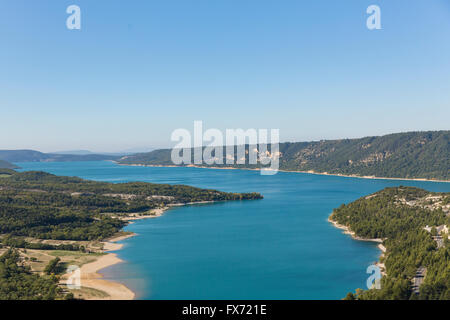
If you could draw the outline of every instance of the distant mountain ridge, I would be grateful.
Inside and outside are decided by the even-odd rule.
[[[318,173],[395,178],[420,179],[450,180],[450,131],[436,131],[397,133],[388,135],[355,139],[326,140],[309,142],[280,143],[280,169],[288,171],[308,171]],[[138,165],[172,165],[170,149],[163,149],[124,157],[118,160],[119,164]],[[258,165],[219,165],[215,164],[210,167],[258,168]],[[208,167],[205,163],[204,167]]]
[[[94,153],[88,150],[66,150],[68,151],[64,151],[50,152],[53,154],[70,155],[87,155],[94,154]]]
[[[58,161],[62,162],[75,161],[92,161],[111,160],[115,160],[121,158],[118,156],[113,155],[91,154],[83,154],[85,155],[77,154],[65,154],[43,153],[38,151],[32,150],[0,150],[0,159],[9,162],[54,162]]]
[[[19,167],[6,161],[2,160],[0,160],[0,169],[15,169],[19,168]]]

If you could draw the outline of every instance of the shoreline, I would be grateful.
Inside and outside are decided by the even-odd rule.
[[[102,242],[103,246],[102,252],[107,253],[94,261],[81,266],[81,287],[92,288],[106,293],[109,297],[86,299],[87,300],[134,300],[137,294],[125,285],[114,280],[107,280],[103,279],[104,275],[101,271],[108,267],[124,262],[124,260],[120,259],[116,253],[111,253],[111,251],[117,251],[122,249],[124,245],[116,243],[138,235],[139,234],[134,233],[116,236]],[[147,215],[139,215],[122,218],[120,219],[127,221],[131,224],[138,220],[157,218],[163,215],[165,212],[174,207],[178,207],[187,205],[204,204],[214,203],[216,201],[200,201],[202,202],[178,203],[169,205],[151,210],[153,214]],[[64,274],[62,278],[61,284],[66,284],[68,274]]]
[[[383,241],[383,239],[377,238],[372,239],[368,238],[364,238],[357,236],[356,236],[355,232],[351,231],[350,228],[344,225],[342,225],[328,218],[328,222],[330,222],[335,227],[344,231],[343,233],[351,236],[354,240],[370,242],[382,243]]]
[[[388,177],[367,176],[351,175],[346,175],[337,173],[317,172],[311,170],[307,171],[293,170],[285,170],[279,169],[278,172],[295,173],[301,173],[318,175],[331,176],[344,177],[351,178],[368,179],[385,180],[410,181],[427,182],[446,183],[450,183],[450,180],[442,180],[419,178],[404,178],[394,177],[396,178]],[[111,160],[115,164],[123,166],[145,167],[180,168],[196,168],[207,169],[230,170],[242,170],[257,171],[264,170],[264,168],[246,168],[224,167],[212,167],[193,165],[182,166],[172,165],[158,165],[136,164],[128,164],[118,163],[117,161]]]
[[[108,254],[101,257],[97,260],[81,267],[81,272],[82,286],[99,290],[104,292],[110,296],[103,298],[95,298],[91,300],[134,300],[137,294],[121,283],[111,280],[104,280],[101,271],[106,268],[124,261],[119,258],[116,253],[107,253],[107,252],[119,250],[123,248],[123,244],[118,244],[117,242],[136,236],[136,233],[130,233],[130,234],[114,237],[104,242],[103,251]],[[348,227],[332,220],[329,216],[328,220],[335,228],[343,230],[343,234],[349,235],[353,240],[378,243],[377,247],[381,252],[379,259],[385,256],[386,250],[383,244],[383,239],[376,238],[372,239],[359,237]],[[173,207],[196,204],[211,203],[215,201],[205,201],[200,203],[175,204],[161,208],[154,209],[155,214],[151,215],[130,217],[123,219],[132,223],[137,220],[141,220],[161,217],[165,212]],[[384,263],[379,260],[374,264],[380,268],[382,276],[386,276],[386,271]]]
[[[357,236],[356,236],[355,232],[351,231],[349,227],[340,224],[335,221],[331,220],[331,216],[329,217],[328,218],[328,222],[332,224],[335,228],[340,229],[344,231],[343,234],[350,235],[353,240],[378,243],[377,247],[381,252],[379,259],[375,264],[377,266],[381,269],[381,273],[383,277],[387,274],[386,271],[385,264],[381,262],[381,258],[385,256],[387,248],[381,243],[383,243],[383,239],[377,238],[372,239],[368,238],[364,238]]]
[[[108,295],[105,297],[100,297],[88,298],[85,300],[133,300],[137,294],[123,284],[112,280],[107,280],[103,279],[104,275],[100,272],[105,268],[124,262],[122,259],[118,258],[116,253],[109,252],[119,250],[123,247],[123,244],[116,243],[118,242],[137,235],[133,233],[132,234],[122,235],[109,239],[103,242],[103,247],[102,252],[107,254],[101,256],[94,261],[81,266],[80,271],[80,276],[81,288],[89,288],[101,291]],[[66,284],[69,274],[64,274],[60,282],[62,284]]]

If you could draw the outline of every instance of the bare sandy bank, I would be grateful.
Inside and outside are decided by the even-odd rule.
[[[375,239],[364,238],[356,236],[355,232],[351,231],[348,226],[342,225],[328,218],[328,221],[334,225],[337,228],[344,230],[344,232],[342,233],[350,235],[353,239],[361,241],[376,242],[381,244],[383,241],[383,239],[373,238]]]
[[[116,254],[109,252],[120,250],[124,245],[116,242],[124,240],[137,235],[138,234],[132,233],[113,237],[102,243],[103,245],[103,250],[106,254],[101,256],[94,261],[81,266],[80,270],[81,276],[81,287],[91,288],[105,293],[105,297],[87,297],[86,300],[131,300],[135,298],[135,293],[124,285],[114,281],[101,279],[103,278],[101,270],[116,264],[124,262]],[[201,201],[203,202],[182,203],[178,203],[151,210],[150,214],[146,215],[133,215],[121,218],[122,220],[129,221],[131,224],[135,220],[154,218],[160,217],[168,210],[173,207],[196,204],[201,204],[212,203],[215,201]],[[69,274],[67,274],[62,277],[61,283],[66,284]]]
[[[90,288],[98,290],[107,294],[103,297],[87,297],[86,300],[133,300],[136,294],[124,285],[120,283],[108,280],[103,280],[103,276],[100,272],[101,270],[113,265],[123,262],[115,253],[106,253],[94,261],[81,266],[80,271],[81,288]],[[128,234],[111,239],[107,242],[103,242],[103,250],[106,252],[113,251],[121,249],[123,245],[115,242],[134,236],[134,234]],[[62,278],[61,283],[65,285],[70,274],[65,274]]]
[[[147,219],[157,218],[163,215],[165,212],[173,207],[179,207],[189,205],[209,204],[214,203],[219,201],[199,201],[197,202],[181,203],[177,203],[169,204],[163,207],[152,209],[149,214],[132,214],[126,217],[120,217],[121,220],[130,222],[131,223],[136,220],[140,220]],[[114,240],[117,241],[121,241],[119,240]]]
[[[161,216],[170,208],[167,206],[165,207],[157,208],[150,211],[150,213],[145,215],[136,214],[132,214],[126,217],[125,217],[118,218],[124,221],[128,221],[128,222],[132,223],[132,221],[137,220],[147,219],[156,218]],[[123,239],[117,240],[115,237],[115,241],[120,241],[125,239]]]

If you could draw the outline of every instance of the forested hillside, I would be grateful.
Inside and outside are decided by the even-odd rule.
[[[399,187],[397,188],[387,188],[381,191],[334,210],[330,220],[347,227],[359,237],[369,239],[382,239],[387,250],[381,262],[385,264],[387,275],[382,278],[381,289],[357,290],[356,294],[348,294],[347,299],[450,299],[450,242],[448,238],[448,228],[450,224],[450,193],[435,193],[412,187]],[[414,292],[413,279],[420,270],[426,270],[426,274],[423,284],[418,288],[419,292]]]
[[[291,171],[312,171],[318,173],[399,178],[416,178],[446,180],[450,180],[450,131],[431,131],[429,132],[415,132],[391,134],[379,137],[369,137],[358,139],[327,140],[311,142],[280,143],[280,169]],[[171,150],[165,149],[121,158],[118,162],[122,164],[167,165],[173,165],[171,158]],[[261,167],[258,165],[214,165],[219,167],[254,168]]]

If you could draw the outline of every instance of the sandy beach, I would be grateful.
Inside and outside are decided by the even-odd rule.
[[[115,253],[108,253],[101,256],[95,261],[81,266],[80,270],[81,288],[92,288],[103,292],[108,296],[102,297],[87,297],[86,300],[131,300],[135,298],[135,293],[124,285],[116,282],[102,279],[103,275],[99,272],[104,268],[123,262]],[[136,234],[128,234],[111,239],[103,243],[103,250],[106,252],[113,251],[121,249],[123,245],[116,242],[126,239],[135,235]],[[62,277],[61,283],[63,284],[67,283],[68,273]]]
[[[135,234],[128,234],[113,238],[103,242],[103,249],[106,254],[99,257],[96,261],[85,264],[81,268],[81,286],[101,291],[105,293],[105,297],[87,297],[86,300],[131,300],[135,298],[135,293],[124,285],[120,283],[109,280],[104,280],[101,270],[113,265],[124,262],[114,253],[109,252],[119,250],[124,246],[118,242],[137,235]],[[156,218],[162,216],[164,212],[173,207],[195,204],[205,204],[214,202],[213,200],[193,203],[178,203],[159,208],[153,209],[148,215],[140,215],[138,214],[120,218],[131,223],[136,220]],[[369,239],[359,237],[345,225],[341,225],[329,218],[327,219],[335,227],[344,231],[343,233],[351,236],[354,240],[363,241],[376,242],[381,252],[380,258],[385,255],[386,249],[382,243],[384,239]],[[261,170],[259,169],[252,169],[209,167],[199,167],[197,168],[212,169],[237,170]],[[283,171],[286,172],[291,172],[315,174],[331,175],[326,173],[322,173],[295,171]],[[385,274],[385,265],[379,261],[375,264],[380,267],[384,276]],[[395,179],[393,178],[361,177],[356,176],[346,176],[353,177],[371,179]],[[165,167],[167,166],[139,165],[130,165],[133,166]],[[398,179],[402,180],[430,181],[431,180],[413,179]],[[65,283],[68,275],[64,275],[62,279],[61,283]]]
[[[128,221],[131,223],[136,220],[140,220],[147,219],[157,218],[163,215],[165,212],[173,207],[177,207],[189,205],[209,204],[217,202],[218,201],[200,201],[196,202],[182,203],[177,203],[169,204],[164,207],[153,209],[152,209],[150,214],[143,215],[137,214],[132,215],[125,217],[120,218],[121,220]],[[119,240],[114,240],[117,241],[121,241]]]
[[[160,217],[166,211],[171,207],[168,206],[164,207],[158,208],[151,210],[151,213],[146,215],[141,215],[137,214],[128,216],[126,217],[120,218],[121,220],[128,221],[131,223],[133,222],[131,221],[137,220],[148,219]],[[124,239],[117,240],[115,237],[114,241],[120,241]],[[119,249],[115,249],[115,250],[119,250],[120,248]]]
[[[136,294],[124,285],[120,283],[109,280],[104,280],[101,270],[116,264],[124,262],[114,253],[110,253],[121,249],[123,244],[116,243],[137,235],[133,233],[115,237],[103,242],[103,250],[106,254],[101,256],[94,261],[81,266],[80,270],[81,274],[81,288],[91,288],[106,293],[105,297],[82,297],[87,300],[133,300]],[[178,203],[169,205],[165,207],[158,208],[151,210],[151,214],[145,215],[134,215],[120,219],[133,223],[133,221],[138,220],[156,218],[161,216],[172,207],[196,204],[205,204],[212,203],[215,201],[201,201],[203,202],[183,203]],[[69,274],[62,275],[61,284],[66,284]]]

